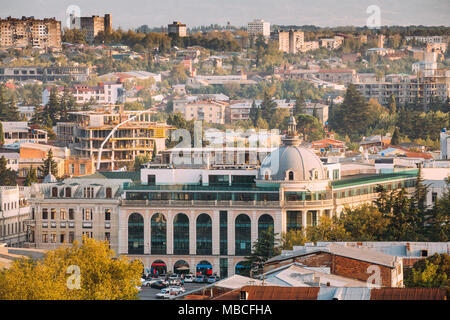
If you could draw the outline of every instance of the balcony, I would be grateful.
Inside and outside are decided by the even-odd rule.
[[[60,222],[60,228],[66,228],[66,222]]]
[[[92,222],[83,222],[82,225],[83,228],[92,228]]]
[[[243,207],[247,208],[252,207],[263,207],[280,208],[280,202],[276,201],[244,201],[222,200],[122,200],[122,206],[136,207],[136,206],[159,207],[191,207],[193,206],[200,207],[204,206],[207,207],[211,206],[212,207],[222,206],[227,207]]]

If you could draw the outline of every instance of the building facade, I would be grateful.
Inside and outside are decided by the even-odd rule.
[[[99,32],[107,33],[112,31],[112,23],[110,14],[105,14],[105,17],[96,16],[94,15],[90,17],[80,17],[80,26],[81,30],[86,30],[86,42],[92,43]]]
[[[23,17],[20,19],[9,17],[5,19],[0,19],[0,47],[5,48],[23,48],[27,47],[42,48],[46,48],[50,47],[59,48],[61,47],[61,22],[56,20],[55,18],[35,19],[32,17]]]
[[[270,22],[265,21],[262,19],[256,19],[250,22],[249,22],[247,27],[247,31],[249,35],[254,36],[261,35],[265,37],[269,37],[270,35]]]
[[[169,36],[172,35],[180,37],[186,37],[187,35],[186,28],[186,24],[184,24],[178,21],[174,21],[172,24],[168,24],[168,34]]]

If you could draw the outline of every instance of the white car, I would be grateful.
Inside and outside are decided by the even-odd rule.
[[[142,286],[148,287],[152,285],[151,284],[156,282],[160,280],[158,279],[152,279],[148,280],[145,280],[142,284]]]
[[[186,291],[183,287],[179,286],[171,286],[166,289],[169,289],[174,291],[178,294],[177,295],[185,292]]]
[[[175,296],[179,294],[177,290],[175,290],[172,288],[163,288],[165,289],[160,289],[162,290],[158,293],[156,295],[157,298],[167,299],[171,297],[171,296]]]
[[[189,283],[187,282],[191,283],[194,282],[195,279],[193,275],[191,274],[187,274],[186,276],[185,274],[184,281],[184,282]]]

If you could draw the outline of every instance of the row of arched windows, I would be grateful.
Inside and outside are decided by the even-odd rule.
[[[196,218],[196,255],[212,255],[212,220],[209,214],[203,213]],[[174,217],[173,224],[173,254],[181,255],[185,255],[189,254],[189,219],[187,215],[183,213],[179,213]],[[144,217],[139,213],[133,213],[129,216],[128,223],[128,254],[144,254]],[[251,253],[251,222],[250,217],[246,214],[239,214],[235,220],[235,255],[247,255]],[[161,213],[155,213],[151,219],[151,240],[150,242],[152,254],[167,254],[167,221],[165,216]],[[265,231],[274,229],[274,219],[268,214],[262,214],[258,220],[258,235]]]

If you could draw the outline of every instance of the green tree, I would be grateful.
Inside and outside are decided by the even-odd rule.
[[[321,122],[315,117],[311,115],[305,114],[299,114],[297,117],[297,127],[299,131],[303,136],[304,141],[308,141],[309,142],[323,138],[325,134]]]
[[[137,155],[135,158],[133,166],[134,170],[135,171],[139,171],[142,164],[144,164],[150,161],[150,157],[149,159],[148,155]]]
[[[153,163],[156,159],[157,153],[157,146],[155,142],[154,147],[152,152],[152,156],[151,160]]]
[[[386,232],[386,228],[389,223],[388,218],[384,214],[380,212],[376,206],[366,204],[355,208],[345,208],[341,214],[340,219],[346,232],[348,232],[352,241],[382,241]]]
[[[304,113],[304,109],[306,105],[305,99],[302,91],[300,91],[298,95],[295,98],[294,112],[294,116],[296,117],[300,114]]]
[[[426,231],[428,241],[440,241],[442,242],[449,241],[450,237],[450,179],[446,177],[447,188],[439,199],[438,198],[435,205],[429,212],[430,216],[427,220]]]
[[[43,175],[43,177],[47,176],[49,173],[50,171],[53,176],[57,176],[58,172],[57,164],[53,157],[53,153],[52,149],[50,149],[47,154],[47,156],[44,160],[44,163],[42,167],[41,165],[41,171]]]
[[[130,300],[137,299],[138,290],[136,286],[140,285],[140,277],[142,273],[142,263],[136,259],[132,261],[123,257],[117,257],[114,252],[110,249],[108,241],[97,241],[91,238],[83,238],[81,246],[76,240],[71,247],[62,247],[47,252],[43,260],[25,259],[15,260],[11,268],[0,271],[0,300]],[[73,272],[79,270],[79,277]]]
[[[283,250],[292,250],[294,246],[300,246],[304,245],[306,240],[305,235],[303,232],[304,231],[292,229],[285,233],[282,233],[281,238],[281,243],[280,248]]]
[[[398,146],[400,142],[400,132],[398,127],[395,127],[394,132],[392,136],[391,143],[391,145]]]
[[[1,122],[0,123],[0,146],[3,146],[5,142],[4,135],[3,126]]]
[[[272,98],[267,91],[264,94],[263,100],[260,106],[261,112],[261,116],[268,124],[277,106],[275,102],[274,102]]]
[[[249,117],[255,127],[257,122],[257,121],[260,116],[261,118],[261,115],[260,108],[257,107],[255,101],[256,100],[253,100],[250,111],[249,112]]]
[[[275,245],[275,240],[276,234],[274,234],[272,226],[268,229],[261,232],[257,240],[253,245],[252,252],[249,256],[245,258],[245,262],[250,268],[252,272],[252,276],[260,275],[263,271],[264,263],[269,259],[279,254],[280,253],[279,249]]]
[[[25,179],[24,185],[27,186],[31,186],[32,183],[36,183],[38,182],[37,171],[36,169],[31,166],[30,165],[30,170],[29,170]]]
[[[7,161],[6,159],[3,155],[0,159],[0,185],[5,186],[11,186],[16,185],[16,172],[7,167]]]
[[[306,234],[308,241],[314,242],[321,241],[346,241],[350,238],[348,233],[345,229],[341,221],[335,216],[331,218],[326,216],[321,216],[319,222],[319,224],[315,226],[310,226],[306,228]]]
[[[391,93],[389,100],[388,109],[389,107],[389,112],[392,114],[396,114],[397,110],[396,104],[396,100],[395,95],[392,95]]]

